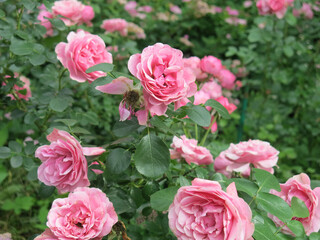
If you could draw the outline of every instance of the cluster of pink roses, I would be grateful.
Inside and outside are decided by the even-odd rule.
[[[91,21],[94,17],[94,12],[92,7],[88,5],[85,5],[80,2],[76,0],[62,0],[58,1],[55,1],[50,13],[43,4],[42,7],[41,5],[39,14],[37,18],[41,23],[45,28],[46,26],[47,31],[46,36],[53,36],[53,31],[52,26],[50,22],[47,18],[51,19],[56,17],[61,16],[61,20],[65,23],[66,26],[70,26],[84,24],[84,23],[90,26],[92,25]]]
[[[124,9],[133,17],[137,17],[141,19],[144,19],[146,16],[146,14],[144,13],[148,13],[152,12],[153,8],[152,7],[148,5],[137,7],[137,2],[135,1],[130,1],[125,4]]]
[[[312,19],[314,15],[313,10],[314,9],[316,11],[320,11],[320,9],[316,6],[314,5],[313,7],[312,5],[307,3],[303,3],[301,8],[299,9],[293,9],[293,15],[297,17],[300,17],[298,16],[302,15],[306,18],[308,19]]]
[[[257,7],[259,11],[259,14],[264,15],[271,14],[275,14],[279,19],[283,18],[287,10],[287,7],[292,5],[292,4],[294,0],[258,0],[256,4]]]
[[[88,166],[85,156],[96,156],[102,154],[105,150],[99,147],[82,147],[76,139],[68,133],[61,130],[55,129],[46,137],[51,144],[49,145],[40,146],[35,152],[35,156],[43,162],[38,169],[38,179],[49,186],[55,186],[60,194],[70,192],[69,197],[64,199],[56,199],[53,203],[51,209],[48,214],[48,220],[47,225],[49,228],[42,234],[36,238],[37,240],[60,239],[101,239],[111,231],[112,226],[119,220],[112,204],[106,196],[100,189],[86,187],[90,185],[88,178]]]

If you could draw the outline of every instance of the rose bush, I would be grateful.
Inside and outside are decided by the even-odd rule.
[[[318,225],[319,149],[319,92],[318,69],[320,65],[319,53],[319,3],[310,1],[201,1],[153,1],[149,2],[120,0],[56,1],[12,0],[0,2],[0,217],[0,236],[15,239],[130,239],[149,240],[200,239],[252,239],[313,240],[319,238]],[[107,29],[101,28],[107,22]]]

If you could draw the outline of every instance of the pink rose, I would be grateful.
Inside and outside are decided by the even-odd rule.
[[[212,163],[213,163],[213,158],[210,152],[207,148],[200,146],[197,145],[198,141],[194,139],[189,139],[184,135],[179,138],[175,136],[174,136],[172,144],[169,146],[174,149],[170,149],[170,155],[171,159],[179,159],[184,158],[189,165],[193,163],[197,165],[208,165]]]
[[[292,5],[293,1],[294,0],[258,0],[256,4],[257,7],[260,15],[275,14],[279,19],[283,18],[286,12],[288,6]]]
[[[227,110],[229,113],[230,114],[238,108],[233,104],[231,102],[230,104],[227,98],[222,96],[216,99],[216,101],[217,101],[223,105]]]
[[[237,10],[233,9],[231,9],[228,5],[225,9],[229,15],[234,16],[238,16],[239,14],[239,12]]]
[[[222,173],[228,177],[231,177],[233,171],[239,172],[246,177],[250,175],[250,163],[256,168],[265,170],[273,174],[274,172],[273,167],[277,164],[279,152],[268,143],[260,140],[250,140],[246,142],[241,142],[237,144],[231,144],[228,149],[220,153],[220,155],[216,158],[214,163],[214,167],[216,171]]]
[[[230,90],[234,87],[235,83],[236,77],[232,72],[227,69],[222,69],[219,74],[218,78],[221,84],[221,86],[225,88]]]
[[[248,7],[252,6],[253,2],[250,0],[248,0],[243,3],[243,4],[245,8],[250,8]]]
[[[140,80],[143,90],[146,109],[150,111],[152,115],[164,115],[169,104],[173,102],[177,105],[179,100],[194,95],[197,89],[197,85],[195,83],[195,76],[189,68],[184,68],[183,55],[181,51],[161,43],[157,43],[144,49],[141,54],[136,54],[130,57],[128,64],[129,71]]]
[[[169,208],[169,226],[172,231],[179,240],[217,239],[234,240],[246,240],[253,239],[252,235],[254,231],[254,225],[251,221],[252,217],[251,209],[243,199],[238,197],[235,183],[231,183],[224,192],[218,182],[196,178],[192,182],[192,186],[185,186],[180,188],[177,193],[172,204]]]
[[[91,20],[93,19],[95,15],[94,12],[93,8],[90,6],[85,6],[82,11],[81,18],[81,23],[84,23],[88,25],[88,26],[92,26]]]
[[[212,79],[209,79],[211,80],[207,82],[202,85],[201,90],[202,91],[208,94],[210,94],[209,95],[211,99],[215,99],[221,97],[222,95],[222,90],[221,86]]]
[[[47,19],[46,18],[52,19],[53,17],[52,13],[49,12],[45,10],[41,10],[39,13],[38,17],[37,15],[37,20],[39,20],[41,25],[45,27],[47,31],[45,35],[45,37],[47,36],[51,36],[53,35],[53,31],[51,22]]]
[[[68,43],[62,42],[57,45],[55,49],[57,57],[64,67],[68,69],[70,73],[70,78],[76,81],[80,82],[84,82],[87,80],[91,82],[98,78],[106,75],[105,73],[100,71],[96,71],[91,73],[86,73],[87,69],[95,65],[102,63],[112,63],[112,54],[107,51],[104,41],[98,36],[80,30],[76,33],[74,32],[70,32],[67,37]]]
[[[201,70],[207,73],[211,74],[216,77],[216,75],[217,77],[222,69],[222,65],[221,60],[213,56],[206,56],[202,58],[200,64]]]
[[[130,15],[134,17],[135,15],[136,17],[138,13],[136,9],[137,5],[137,2],[133,1],[130,1],[126,3],[124,7],[124,8]]]
[[[183,58],[184,67],[189,68],[192,70],[196,77],[196,79],[203,79],[207,78],[207,74],[202,71],[200,67],[200,60],[199,58],[194,56],[195,57]]]
[[[30,80],[24,76],[20,76],[16,72],[14,78],[19,78],[19,79],[20,81],[24,83],[25,84],[21,87],[15,84],[13,87],[13,89],[16,95],[19,99],[23,99],[27,101],[32,97],[32,95],[30,87]],[[6,95],[12,99],[10,100],[16,100],[15,96],[12,94],[11,94]],[[7,75],[8,76],[5,76],[6,79],[10,79],[12,77]],[[2,85],[6,85],[4,81],[2,84]]]
[[[70,26],[75,25],[81,22],[82,14],[82,12],[85,6],[80,2],[76,0],[63,0],[59,1],[55,1],[53,7],[52,6],[52,11],[54,15],[60,15],[66,18],[62,18],[60,19],[64,21],[65,25]]]
[[[147,5],[146,6],[142,6],[137,9],[138,11],[143,12],[149,13],[152,12],[153,8],[151,6]]]
[[[37,236],[34,240],[58,240],[58,238],[52,233],[50,229],[46,229],[41,235]]]
[[[70,192],[78,187],[84,187],[90,185],[87,174],[88,168],[85,156],[99,155],[106,151],[102,148],[96,147],[82,147],[76,139],[67,132],[55,129],[47,137],[48,141],[52,143],[49,145],[40,146],[35,153],[35,157],[39,158],[42,162],[42,163],[38,169],[38,177],[40,181],[49,186],[55,186],[60,194]]]
[[[128,32],[127,28],[128,24],[126,20],[118,18],[114,18],[116,19],[112,19],[104,20],[101,26],[101,28],[107,30],[105,31],[110,33],[114,32],[119,32],[121,36],[127,36]]]
[[[304,218],[300,218],[294,217],[293,220],[299,221],[303,224],[305,231],[308,236],[312,233],[320,231],[320,186],[312,190],[310,186],[310,180],[307,174],[302,173],[292,177],[284,184],[280,184],[281,192],[277,192],[276,190],[272,190],[269,192],[280,197],[284,200],[291,206],[291,201],[293,197],[297,197],[305,203],[310,213],[309,217]],[[278,219],[278,218],[274,216],[269,214],[269,216],[275,223],[279,227],[283,225],[283,222]],[[290,229],[286,226],[282,228],[282,232],[289,234],[294,235]]]
[[[100,189],[94,188],[81,187],[76,189],[66,198],[61,198],[54,200],[54,201],[47,217],[47,225],[55,236],[59,239],[69,240],[74,239],[88,240],[93,239],[100,240],[105,236],[110,233],[113,225],[118,221],[118,217],[114,209],[113,205],[105,194]]]
[[[177,14],[181,14],[182,12],[182,11],[178,6],[174,5],[170,7],[170,11],[173,13]]]

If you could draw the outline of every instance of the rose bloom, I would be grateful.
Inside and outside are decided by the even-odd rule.
[[[294,0],[258,0],[256,4],[257,7],[260,15],[275,14],[279,19],[283,18],[286,12],[288,6],[292,5],[292,4]]]
[[[107,51],[104,41],[97,35],[93,35],[82,30],[80,30],[76,33],[74,32],[70,32],[67,37],[68,43],[62,42],[56,46],[55,50],[57,57],[64,67],[68,69],[70,73],[70,78],[76,81],[80,82],[84,82],[87,80],[91,82],[98,78],[107,75],[101,71],[97,71],[90,73],[86,73],[87,69],[95,65],[102,63],[112,63],[112,54]]]
[[[197,91],[197,86],[195,83],[195,77],[192,71],[188,68],[184,68],[183,55],[181,51],[161,43],[156,43],[155,45],[145,48],[141,54],[136,54],[130,57],[128,64],[129,71],[136,77],[139,79],[143,88],[146,109],[150,111],[152,115],[164,115],[169,104],[173,102],[176,104],[181,100],[187,97],[191,97]]]
[[[232,240],[248,240],[253,238],[251,237],[254,231],[254,225],[251,221],[252,217],[251,209],[243,199],[238,197],[235,183],[231,183],[224,192],[218,182],[196,178],[192,182],[192,186],[185,186],[180,188],[177,193],[172,204],[169,208],[169,226],[172,231],[179,240],[219,239]]]
[[[41,25],[45,27],[47,31],[44,37],[48,36],[52,36],[53,35],[53,31],[51,22],[47,19],[46,18],[52,19],[53,17],[52,13],[49,12],[45,10],[41,10],[39,13],[38,17],[37,15],[37,20],[39,20]]]
[[[239,172],[244,176],[250,176],[250,163],[256,168],[265,170],[273,174],[274,172],[273,167],[277,165],[279,151],[274,148],[267,142],[259,140],[250,140],[246,142],[241,142],[237,144],[231,144],[228,149],[220,153],[220,154],[215,160],[214,165],[215,171],[221,173],[229,177],[231,177],[233,171]]]
[[[65,25],[70,26],[78,24],[87,23],[88,25],[92,25],[90,21],[94,18],[94,13],[92,7],[83,5],[82,3],[76,0],[63,0],[59,1],[55,1],[53,6],[52,9],[53,15],[60,15],[66,18],[61,18],[65,24]]]
[[[170,7],[170,11],[173,13],[177,14],[181,14],[182,12],[182,11],[178,6],[174,5]]]
[[[202,85],[201,90],[202,91],[208,94],[210,94],[209,95],[211,99],[215,99],[221,97],[222,95],[222,89],[220,85],[213,80],[213,78],[210,79],[210,80]]]
[[[127,21],[123,19],[117,18],[113,19],[104,20],[101,26],[101,28],[107,30],[105,31],[110,33],[114,32],[119,32],[121,36],[126,36],[128,33],[127,27],[128,25]]]
[[[207,74],[202,71],[200,67],[200,58],[193,56],[195,57],[183,58],[184,67],[188,67],[191,68],[196,77],[196,79],[203,79],[207,78]]]
[[[211,74],[216,77],[216,75],[217,77],[222,69],[222,65],[221,60],[213,56],[206,56],[202,58],[200,64],[201,70],[207,73]]]
[[[199,165],[205,164],[206,165],[213,163],[213,158],[210,152],[207,148],[200,146],[197,145],[198,141],[194,139],[189,139],[184,135],[179,138],[175,136],[174,136],[172,144],[169,146],[173,149],[170,149],[170,155],[171,159],[179,159],[184,158],[189,165],[192,163]]]
[[[271,193],[280,197],[284,200],[291,206],[291,201],[293,197],[296,197],[303,201],[308,209],[310,214],[309,217],[304,218],[300,218],[294,217],[293,219],[301,222],[304,227],[305,231],[308,236],[312,233],[320,231],[320,186],[312,190],[310,186],[310,180],[307,174],[302,173],[292,177],[286,183],[280,184],[281,192],[277,192],[276,190],[270,190],[270,194]],[[273,220],[277,227],[283,226],[283,222],[278,219],[278,218],[274,216],[269,214],[269,217]],[[294,235],[290,229],[286,225],[281,231],[287,234]]]
[[[222,87],[230,90],[234,87],[235,83],[236,77],[232,72],[227,69],[222,69],[219,73],[219,74],[218,78],[220,82]]]
[[[79,187],[69,194],[68,198],[61,198],[54,200],[51,208],[48,214],[47,219],[48,219],[47,224],[53,234],[59,239],[69,240],[76,239],[87,240],[91,239],[100,240],[105,236],[110,233],[113,225],[119,220],[112,204],[107,197],[100,189],[96,188]]]
[[[231,102],[230,104],[227,98],[222,96],[216,99],[216,101],[217,101],[223,105],[227,110],[229,113],[230,114],[238,108],[233,104]]]
[[[48,141],[52,144],[41,146],[35,151],[35,157],[40,159],[42,162],[38,169],[38,177],[40,181],[49,186],[55,186],[60,194],[70,192],[78,187],[84,187],[90,185],[87,174],[88,170],[86,156],[98,155],[102,154],[105,150],[97,147],[90,148],[81,146],[77,140],[67,132],[56,129],[55,128],[47,137]]]

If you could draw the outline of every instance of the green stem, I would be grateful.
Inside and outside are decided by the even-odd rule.
[[[215,116],[210,125],[205,133],[205,134],[200,143],[201,146],[203,146],[209,133],[211,130],[211,128],[216,121],[217,117],[218,116]]]
[[[272,235],[276,235],[286,226],[288,225],[285,223],[280,227],[279,227],[275,233]]]
[[[59,85],[58,90],[60,91],[62,89],[62,85],[61,84],[62,78],[64,74],[67,70],[65,67],[60,73],[58,79]]]
[[[18,12],[17,26],[17,30],[20,30],[21,22],[22,15],[23,15],[24,8],[22,5],[22,9],[21,7],[19,14]]]
[[[197,141],[198,139],[198,127],[196,123],[195,125],[195,137]]]

